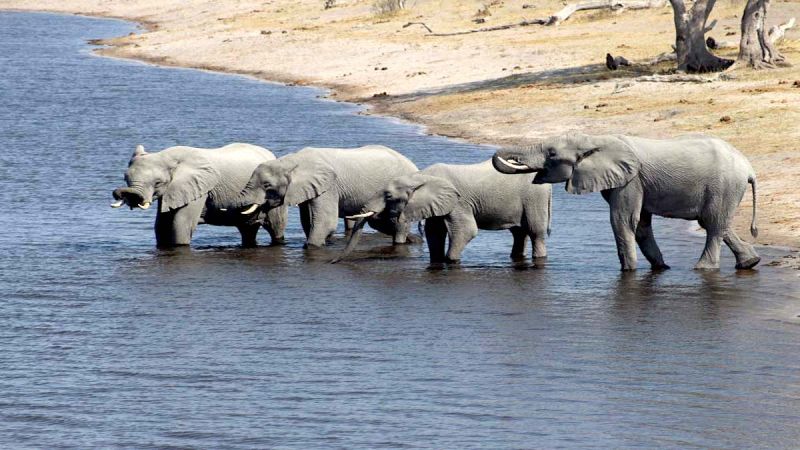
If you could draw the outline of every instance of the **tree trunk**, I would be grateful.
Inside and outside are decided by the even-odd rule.
[[[706,25],[709,16],[714,6],[716,0],[696,0],[691,9],[687,11],[684,0],[669,0],[673,8],[676,33],[676,49],[678,69],[687,72],[711,72],[724,70],[732,65],[733,61],[717,57],[710,52],[706,44],[705,34],[709,29]]]
[[[785,64],[785,59],[777,50],[772,40],[768,35],[766,27],[766,18],[769,7],[770,0],[748,0],[741,20],[741,32],[740,51],[738,57],[739,61],[749,66],[757,69],[764,68],[773,68],[781,64]]]

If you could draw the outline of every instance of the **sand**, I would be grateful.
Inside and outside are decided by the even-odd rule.
[[[561,1],[494,1],[420,0],[407,2],[412,7],[394,14],[377,14],[371,1],[337,1],[337,6],[325,11],[323,1],[247,0],[0,0],[0,9],[51,11],[120,18],[142,22],[141,32],[106,41],[101,54],[162,64],[250,74],[267,80],[331,88],[331,98],[368,104],[372,113],[395,116],[426,125],[430,132],[494,145],[519,145],[574,128],[591,133],[624,133],[659,138],[694,132],[712,133],[731,142],[747,156],[759,174],[759,244],[800,248],[800,87],[800,28],[791,29],[779,47],[796,66],[765,71],[733,70],[730,79],[708,83],[648,83],[631,81],[653,67],[609,72],[603,64],[606,51],[643,63],[670,49],[674,36],[671,7],[623,12],[579,12],[558,27],[533,26],[445,37],[431,37],[422,25],[403,25],[421,21],[438,33],[468,30],[548,16],[564,6]],[[738,42],[739,20],[744,1],[719,2],[711,18],[719,21],[710,35],[722,40]],[[800,14],[800,2],[772,1],[770,25]],[[735,226],[740,236],[749,236],[750,195],[740,205]],[[736,49],[719,51],[722,56],[735,56]]]

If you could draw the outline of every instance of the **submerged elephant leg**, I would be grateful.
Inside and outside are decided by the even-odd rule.
[[[241,235],[242,243],[242,247],[248,248],[257,247],[257,234],[261,224],[256,223],[254,224],[250,224],[238,225],[237,228]]]
[[[307,202],[309,206],[310,224],[310,229],[307,235],[307,239],[306,246],[321,247],[325,245],[330,237],[335,233],[338,223],[339,206],[338,196],[333,192],[329,191]]]
[[[525,254],[525,249],[527,242],[528,237],[528,233],[520,227],[512,227],[510,230],[512,234],[513,238],[513,245],[511,255],[510,255],[512,259],[520,259],[524,258]]]
[[[638,226],[642,202],[641,188],[637,185],[632,186],[635,181],[622,188],[612,189],[603,193],[610,206],[610,216],[612,229],[614,233],[621,270],[626,271],[636,270],[637,264],[636,239],[635,232]]]
[[[193,234],[200,220],[205,204],[207,196],[204,196],[176,210],[163,213],[159,211],[156,218],[155,227],[156,238],[158,247],[169,247],[189,245]]]
[[[533,259],[547,258],[546,237],[548,232],[547,227],[548,222],[546,219],[537,217],[527,217],[524,225],[527,229],[526,232],[532,243],[533,251]]]
[[[635,236],[640,249],[651,265],[652,270],[670,269],[670,267],[664,262],[662,254],[656,242],[652,228],[652,214],[646,211],[642,211],[640,217],[638,225],[636,229]]]
[[[734,254],[736,259],[736,269],[749,269],[758,264],[761,260],[757,253],[752,245],[740,239],[738,235],[733,230],[729,229],[723,233],[723,241],[731,250]]]
[[[266,220],[263,225],[269,234],[271,239],[271,245],[283,245],[285,242],[284,234],[287,222],[288,210],[286,204],[279,207],[270,209],[266,215]]]
[[[426,240],[428,245],[431,263],[437,263],[444,262],[445,258],[445,247],[447,231],[444,221],[441,217],[432,218],[426,219],[424,229]]]
[[[446,259],[449,262],[459,262],[463,251],[466,246],[478,233],[478,229],[477,224],[474,218],[471,214],[461,214],[455,215],[451,214],[449,220],[444,221],[448,229],[449,244]]]

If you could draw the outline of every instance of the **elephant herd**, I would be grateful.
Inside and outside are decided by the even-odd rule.
[[[374,145],[351,149],[306,148],[279,158],[260,146],[238,143],[215,149],[176,146],[151,154],[138,145],[125,171],[126,186],[114,190],[112,207],[149,208],[157,199],[158,209],[154,227],[158,247],[189,245],[197,224],[235,226],[240,232],[243,246],[255,246],[258,230],[265,227],[273,245],[283,244],[288,206],[298,206],[307,246],[323,246],[333,236],[341,217],[350,238],[340,259],[345,257],[357,246],[364,224],[392,237],[394,245],[408,242],[412,223],[423,221],[431,262],[458,262],[466,245],[482,230],[509,230],[513,237],[511,258],[523,258],[530,238],[533,258],[547,257],[546,240],[550,233],[552,205],[551,184],[565,182],[567,192],[578,194],[600,191],[610,208],[610,217],[622,270],[636,270],[638,246],[654,270],[667,268],[652,231],[652,215],[695,220],[707,231],[705,247],[695,269],[718,269],[721,244],[725,243],[735,255],[737,269],[750,269],[761,261],[753,246],[739,238],[730,226],[735,211],[750,185],[754,197],[750,233],[756,237],[756,176],[747,159],[727,142],[710,136],[696,135],[660,140],[618,135],[592,136],[575,132],[549,138],[526,149],[499,150],[490,161],[470,165],[435,164],[421,171],[404,155],[384,146]]]

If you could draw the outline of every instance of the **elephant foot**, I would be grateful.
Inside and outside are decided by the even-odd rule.
[[[672,268],[668,265],[662,262],[663,263],[653,264],[651,266],[651,270],[654,271],[659,271],[668,270]]]
[[[423,238],[420,236],[412,234],[409,234],[403,242],[399,242],[395,241],[394,244],[397,245],[415,244],[419,244],[423,243]]]
[[[761,258],[757,256],[740,263],[736,263],[736,269],[739,270],[745,270],[750,269],[757,265],[761,260]]]
[[[445,262],[449,264],[460,264],[461,260],[462,259],[456,259],[446,258]]]
[[[281,238],[272,238],[270,244],[270,246],[282,246],[287,244],[287,243],[284,237],[279,237]]]
[[[699,262],[695,265],[694,270],[717,270],[719,269],[719,265],[701,261],[702,262]]]
[[[628,267],[624,266],[620,268],[622,272],[634,272],[638,269],[634,266],[635,267],[626,266]]]
[[[513,261],[517,261],[524,260],[525,258],[525,254],[523,253],[511,253],[510,257]]]

